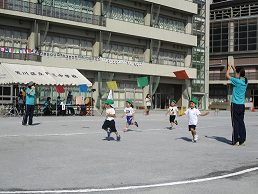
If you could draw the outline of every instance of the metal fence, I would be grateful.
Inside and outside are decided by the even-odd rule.
[[[226,76],[226,73],[210,73],[209,76],[209,80],[212,81],[224,81],[228,80]],[[246,72],[245,74],[247,79],[252,80],[257,80],[258,78],[258,72]],[[234,73],[230,73],[231,78],[232,77],[235,77],[235,74]]]
[[[1,52],[0,52],[0,58],[13,59],[21,60],[34,61],[40,62],[41,60],[41,56],[37,55],[34,53],[29,54],[25,53],[22,54],[18,53]]]
[[[102,26],[106,26],[106,18],[98,15],[96,15],[85,13],[81,11],[77,11],[66,9],[50,6],[35,3],[19,0],[0,0],[0,8],[2,8],[8,10],[17,11],[25,13],[29,13],[44,16],[52,17],[62,19],[79,22],[85,23]]]

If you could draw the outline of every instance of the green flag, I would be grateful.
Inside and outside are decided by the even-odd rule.
[[[140,77],[142,78],[137,78],[138,87],[141,87],[148,86],[148,78],[146,77]]]

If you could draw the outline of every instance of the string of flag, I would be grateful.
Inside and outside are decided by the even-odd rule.
[[[112,64],[126,64],[130,65],[139,66],[145,65],[145,62],[137,62],[125,60],[117,60],[100,57],[91,57],[76,55],[70,55],[58,53],[40,52],[34,49],[17,49],[11,48],[1,47],[1,52],[9,53],[24,54],[34,54],[38,55],[42,57],[49,57],[60,58],[68,60],[76,60],[93,61],[101,61]]]

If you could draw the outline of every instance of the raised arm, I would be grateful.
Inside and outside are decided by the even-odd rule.
[[[229,72],[232,66],[232,63],[228,62],[228,68],[226,73],[226,77],[230,80],[231,79],[231,75],[230,77]],[[233,69],[234,69],[234,68],[233,67]]]

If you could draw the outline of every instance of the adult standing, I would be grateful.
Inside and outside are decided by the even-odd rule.
[[[27,125],[27,120],[29,115],[29,120],[28,125],[32,125],[33,114],[34,110],[34,103],[35,87],[35,83],[31,81],[31,82],[28,83],[28,88],[26,90],[26,98],[25,109],[25,113],[23,117],[22,125]]]
[[[151,98],[149,94],[148,93],[145,99],[147,108],[146,111],[146,115],[149,115],[149,111],[151,107]]]
[[[232,145],[238,146],[240,145],[244,146],[245,145],[246,137],[246,130],[244,121],[245,107],[245,103],[244,105],[245,99],[245,94],[248,83],[248,81],[246,77],[245,76],[245,70],[241,67],[240,67],[236,69],[235,68],[229,61],[228,65],[228,69],[226,75],[226,76],[230,81],[233,86],[232,100],[231,103],[231,115],[233,131],[232,136]],[[234,71],[236,75],[239,78],[234,78],[229,75],[229,70],[230,72],[231,66]]]

